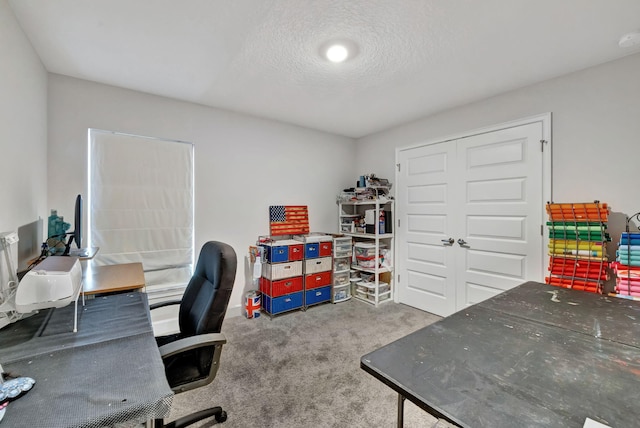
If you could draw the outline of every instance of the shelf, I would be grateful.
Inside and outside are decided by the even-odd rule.
[[[340,204],[345,205],[377,205],[377,204],[381,205],[385,205],[391,202],[393,202],[393,200],[386,199],[388,200],[366,200],[348,201],[344,201],[340,202]]]
[[[361,297],[357,295],[353,295],[355,296],[351,296],[355,299],[375,306],[376,304],[375,300],[369,300],[371,299]],[[378,301],[378,305],[393,301],[394,300],[390,297],[384,300],[380,300]]]
[[[352,297],[376,306],[387,301],[393,301],[394,292],[393,277],[393,267],[388,265],[393,259],[393,247],[394,234],[392,230],[394,224],[394,200],[383,197],[381,199],[345,200],[338,201],[338,225],[343,235],[353,240],[352,246],[359,249],[352,251],[354,257],[357,253],[369,262],[362,262],[366,267],[359,265],[353,257],[351,261],[350,270],[360,272],[363,277],[369,277],[373,285],[370,293],[356,294],[357,290],[352,289]],[[360,221],[349,224],[343,223],[357,217],[362,218],[367,224],[365,229]],[[380,292],[381,284],[388,284],[388,291]],[[361,278],[350,278],[352,287]],[[380,217],[384,218],[384,226],[380,229]],[[381,230],[389,233],[377,233]],[[388,260],[385,256],[390,252]]]
[[[362,271],[370,273],[376,273],[376,269],[374,268],[366,268],[359,266],[355,265],[351,265],[351,269]],[[377,269],[377,273],[393,272],[392,271],[394,270],[391,268],[384,267],[380,267]]]
[[[375,239],[376,237],[379,239],[390,239],[394,237],[393,233],[377,234],[358,233],[342,232],[345,236],[355,237],[360,238]]]

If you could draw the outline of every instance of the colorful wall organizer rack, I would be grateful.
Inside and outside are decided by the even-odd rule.
[[[608,263],[606,243],[611,239],[606,231],[609,211],[607,204],[595,201],[591,203],[547,203],[546,208],[549,220],[547,224],[549,231],[549,242],[548,246],[549,264],[548,268],[550,275],[544,279],[547,284],[597,293],[603,293],[603,283],[609,278],[607,269]]]
[[[622,233],[616,254],[616,261],[611,264],[611,267],[616,274],[616,283],[615,290],[617,295],[621,297],[631,298],[635,300],[640,300],[640,233],[636,232],[634,233],[630,232],[630,221],[634,218],[640,220],[640,212],[626,219],[626,231]]]

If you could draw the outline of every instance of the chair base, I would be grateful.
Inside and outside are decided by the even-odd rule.
[[[221,423],[227,420],[227,414],[221,407],[218,406],[194,413],[178,419],[165,425],[163,419],[156,419],[154,422],[154,427],[171,428],[180,428],[185,427],[210,417],[214,416],[217,423]]]

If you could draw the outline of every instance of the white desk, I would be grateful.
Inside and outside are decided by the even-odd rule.
[[[87,295],[103,293],[141,290],[145,285],[144,271],[141,262],[132,263],[98,266],[94,266],[90,265],[85,268],[84,273],[83,293]]]

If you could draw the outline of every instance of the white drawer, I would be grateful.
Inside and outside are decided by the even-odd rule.
[[[309,274],[332,270],[332,257],[323,257],[321,258],[309,259],[305,260],[304,269],[304,274]]]
[[[273,280],[281,279],[286,278],[302,275],[302,261],[294,261],[296,262],[282,263],[272,264],[266,263],[262,264],[262,276],[268,279]]]
[[[341,286],[350,284],[349,273],[350,272],[344,272],[340,273],[334,274],[333,279],[333,285],[336,286]]]

